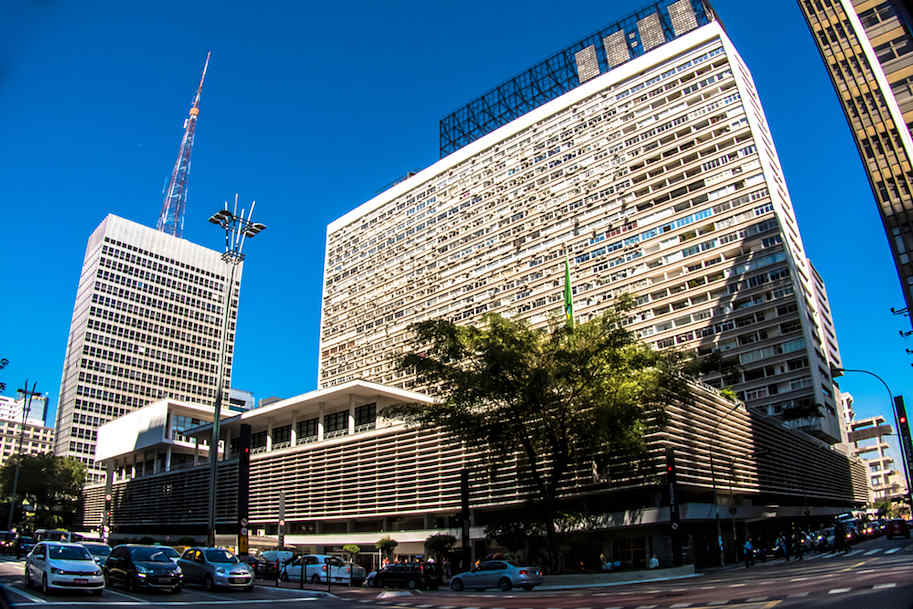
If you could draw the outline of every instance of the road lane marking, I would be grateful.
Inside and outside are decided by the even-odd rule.
[[[765,609],[770,609],[780,604],[781,602],[780,600],[776,600],[767,603],[764,606]]]
[[[132,600],[141,604],[149,604],[150,601],[137,597],[136,597],[116,591],[110,588],[106,588],[105,590],[107,594],[112,594],[126,598]]]
[[[848,592],[852,589],[850,588],[836,588],[828,591],[828,594],[839,594],[843,593]]]
[[[886,551],[885,554],[892,554],[897,552],[902,548],[896,547],[898,548],[893,548]]]
[[[860,554],[861,553],[865,551],[863,550],[859,549],[861,550],[855,550],[850,552],[845,555],[847,557],[849,557]]]
[[[795,593],[788,596],[788,598],[801,598],[806,597],[808,596],[810,592],[808,591],[804,591],[806,592]]]
[[[768,597],[752,597],[743,602],[750,603],[763,602],[768,600]]]
[[[874,549],[864,553],[864,556],[870,556],[875,554],[881,551],[883,549],[881,548],[877,548],[875,549]]]
[[[47,601],[39,597],[33,595],[11,584],[0,584],[4,589],[14,593],[35,603],[46,603]]]
[[[677,603],[670,606],[670,609],[683,609],[691,606],[693,604],[691,603],[688,602],[684,603]]]
[[[737,583],[735,584],[729,584],[729,586],[727,587],[733,588],[738,587],[742,587],[747,585],[744,583]]]
[[[726,600],[722,600],[712,601],[706,604],[709,606],[717,606],[726,604],[730,601],[728,599]]]
[[[791,582],[795,582],[804,581],[812,578],[810,577],[795,577],[790,579]]]
[[[653,609],[657,607],[657,605],[656,604],[653,604],[649,605],[641,605],[636,608],[637,609]]]
[[[878,584],[873,586],[873,590],[889,589],[892,588],[896,587],[896,583],[886,583],[882,584]]]

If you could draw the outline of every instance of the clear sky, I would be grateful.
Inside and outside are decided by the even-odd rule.
[[[206,219],[237,191],[243,200],[257,199],[257,219],[270,228],[247,245],[233,386],[253,391],[258,397],[295,395],[315,388],[325,226],[409,170],[424,168],[438,159],[438,121],[442,116],[555,51],[642,6],[641,0],[554,2],[425,1],[341,2],[55,2],[51,0],[10,0],[0,3],[0,203],[5,228],[0,246],[0,355],[11,362],[0,374],[10,395],[28,377],[49,393],[55,409],[68,328],[87,237],[108,212],[153,226],[160,210],[162,188],[176,157],[184,121],[207,50],[214,52],[202,98],[184,237],[219,250],[224,237]],[[827,283],[845,366],[875,370],[913,403],[911,339],[902,339],[897,332],[911,325],[888,311],[904,304],[876,208],[845,120],[821,60],[794,0],[715,0],[714,5],[756,80],[785,172],[807,251]],[[873,379],[854,374],[840,384],[856,396],[859,415],[888,414],[885,390]]]

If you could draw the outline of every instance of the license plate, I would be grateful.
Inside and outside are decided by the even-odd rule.
[[[89,583],[87,578],[76,578],[75,581],[76,584],[87,584]]]

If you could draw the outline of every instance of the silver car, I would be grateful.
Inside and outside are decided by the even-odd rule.
[[[544,580],[541,569],[537,567],[523,566],[508,560],[489,560],[482,563],[470,571],[457,574],[452,577],[450,581],[451,589],[458,592],[466,588],[483,589],[496,587],[505,592],[516,586],[520,587],[526,590],[531,590],[536,586],[542,584]]]
[[[184,583],[195,583],[203,585],[209,591],[216,587],[237,588],[252,591],[254,587],[253,573],[248,565],[240,562],[237,557],[228,550],[217,548],[193,547],[186,550],[178,562],[184,574]]]

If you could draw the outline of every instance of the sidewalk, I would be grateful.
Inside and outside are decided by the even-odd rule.
[[[615,572],[611,573],[594,573],[553,575],[545,577],[545,584],[535,587],[536,591],[550,591],[607,587],[631,584],[666,581],[697,577],[702,574],[696,573],[693,565],[673,568]],[[385,590],[378,588],[350,587],[334,583],[328,591],[332,594],[343,598],[358,599],[374,599]],[[301,589],[316,592],[328,592],[327,584],[313,585],[306,583]],[[449,589],[444,585],[437,591],[419,591],[420,594],[431,594],[450,593]],[[299,590],[299,582],[283,582],[279,587]],[[258,585],[266,587],[275,587],[275,580],[257,580]],[[406,590],[398,590],[406,596],[410,593]]]

